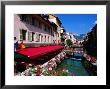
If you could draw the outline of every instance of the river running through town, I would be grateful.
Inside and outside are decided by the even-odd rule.
[[[60,68],[63,67],[64,69],[68,70],[70,76],[71,75],[71,76],[89,76],[89,74],[85,68],[84,65],[83,66],[82,59],[80,58],[80,56],[82,56],[82,54],[81,53],[74,53],[74,56],[73,57],[67,57],[67,58],[65,58],[66,59],[61,62],[61,64],[57,67]],[[77,56],[77,58],[75,56]],[[79,58],[78,58],[79,57]]]

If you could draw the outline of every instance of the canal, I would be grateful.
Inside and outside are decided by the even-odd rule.
[[[58,69],[62,68],[62,67],[67,70],[68,70],[69,74],[67,75],[72,76],[89,76],[89,74],[85,68],[82,62],[82,57],[84,56],[80,53],[74,53],[74,56],[66,57],[65,60],[64,59],[58,67]],[[79,50],[79,49],[78,48],[78,50]]]

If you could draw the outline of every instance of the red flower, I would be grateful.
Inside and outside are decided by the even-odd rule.
[[[36,76],[40,76],[41,74],[40,70],[39,72],[38,70],[36,73]]]

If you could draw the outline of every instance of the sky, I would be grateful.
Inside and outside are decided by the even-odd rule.
[[[54,15],[58,16],[62,23],[62,26],[65,28],[66,32],[72,32],[76,34],[85,34],[90,31],[91,31],[91,29],[97,22],[97,15],[95,14],[56,14]]]

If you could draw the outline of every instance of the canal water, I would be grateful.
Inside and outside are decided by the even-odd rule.
[[[68,57],[70,58],[65,58],[65,60],[63,60],[59,66],[59,68],[62,67],[67,70],[68,70],[70,76],[89,76],[89,74],[85,68],[81,61],[83,59],[77,58],[77,59],[73,57]],[[81,54],[76,54],[78,53],[74,54],[76,56],[81,56]]]

